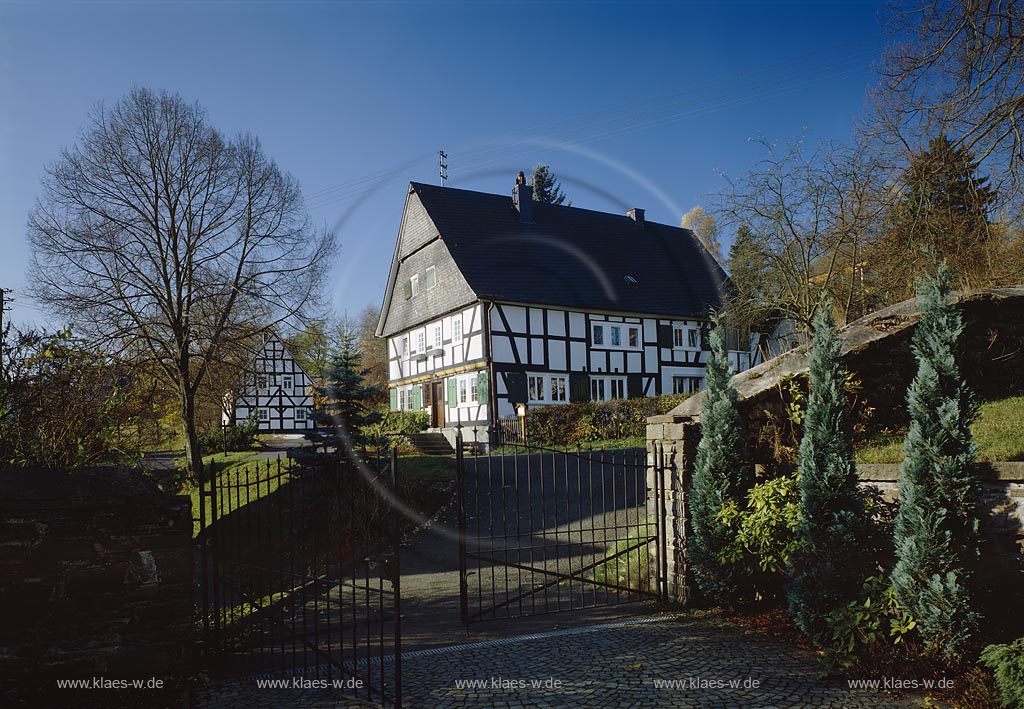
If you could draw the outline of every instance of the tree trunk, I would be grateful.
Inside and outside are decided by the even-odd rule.
[[[200,450],[195,421],[195,407],[194,394],[186,389],[181,395],[181,410],[184,432],[186,465],[190,478],[198,482],[202,479],[203,470],[202,451]]]

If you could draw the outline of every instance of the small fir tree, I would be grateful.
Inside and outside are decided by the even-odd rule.
[[[733,371],[729,363],[724,328],[716,315],[710,338],[711,352],[705,368],[706,386],[701,412],[701,439],[698,445],[690,494],[690,506],[694,543],[687,548],[698,587],[707,597],[734,600],[742,593],[743,568],[739,565],[722,563],[726,548],[732,546],[735,533],[719,513],[728,503],[742,502],[754,479],[753,468],[746,453],[743,424],[737,407],[737,394],[731,383]]]
[[[357,345],[355,333],[346,320],[340,330],[338,347],[332,352],[324,372],[325,387],[318,392],[326,403],[320,420],[326,419],[338,427],[339,433],[354,445],[361,440],[361,428],[376,421],[380,414],[372,409],[372,402],[380,396],[379,387],[366,382],[369,369],[362,367],[362,354]]]
[[[562,190],[558,180],[547,165],[538,164],[533,168],[532,177],[533,199],[538,202],[556,205],[561,205],[566,201],[566,196]],[[566,206],[571,206],[570,200]]]
[[[958,657],[978,626],[978,616],[972,608],[972,571],[979,557],[979,521],[977,513],[978,478],[975,463],[977,451],[970,429],[976,410],[973,396],[958,370],[956,347],[964,326],[959,311],[949,302],[950,273],[943,264],[935,278],[925,278],[918,285],[923,313],[913,335],[912,346],[919,368],[907,394],[910,425],[904,444],[905,457],[901,466],[899,510],[895,522],[896,564],[890,577],[899,604],[916,619],[924,640],[949,658]]]
[[[856,559],[865,528],[864,499],[859,487],[854,462],[854,451],[845,396],[846,375],[840,357],[841,341],[836,332],[829,303],[820,306],[813,320],[814,336],[809,365],[809,395],[797,463],[800,495],[800,518],[796,532],[796,542],[788,560],[790,580],[787,590],[789,608],[801,630],[823,645],[828,638],[827,616],[831,611],[852,599],[860,589],[865,575]]]

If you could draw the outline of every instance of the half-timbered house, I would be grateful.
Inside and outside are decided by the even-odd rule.
[[[511,197],[410,183],[376,335],[387,339],[391,409],[429,410],[431,427],[451,436],[459,423],[467,440],[487,441],[489,425],[498,418],[516,414],[517,405],[536,406],[695,391],[703,387],[708,316],[731,286],[727,276],[690,231],[647,221],[641,208],[619,215],[533,202],[531,186],[517,184]],[[757,363],[756,337],[730,334],[731,363],[739,372]]]
[[[251,416],[255,419],[261,432],[281,432],[304,431],[314,427],[313,416],[312,382],[295,359],[290,355],[282,341],[275,336],[269,336],[244,373],[237,390],[228,394],[229,404],[226,408],[225,418],[228,422],[243,423]]]

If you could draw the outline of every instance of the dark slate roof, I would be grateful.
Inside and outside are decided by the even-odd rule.
[[[481,299],[563,306],[595,310],[691,316],[703,316],[721,304],[721,292],[732,287],[728,277],[689,230],[650,222],[637,223],[629,217],[571,207],[534,203],[532,224],[521,221],[511,197],[416,183],[411,184],[471,288]],[[627,275],[635,279],[636,285],[627,284]]]

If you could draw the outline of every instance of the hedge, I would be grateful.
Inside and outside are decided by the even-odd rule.
[[[550,405],[529,409],[526,415],[526,429],[529,440],[533,443],[556,445],[569,445],[591,441],[646,436],[646,419],[651,416],[666,414],[687,398],[690,394],[670,394],[660,396],[602,402],[581,402],[558,405]]]

